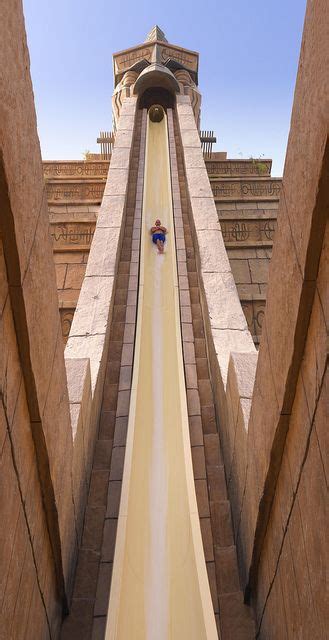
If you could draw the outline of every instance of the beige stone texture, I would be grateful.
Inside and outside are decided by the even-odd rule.
[[[132,142],[133,134],[132,130],[118,130],[116,134],[116,138],[115,142],[116,148],[126,148],[130,149],[131,147]]]
[[[197,148],[187,148],[185,153],[185,157],[186,167],[191,168],[204,168],[204,159],[203,154],[201,149]],[[180,111],[182,114],[182,107],[180,107]],[[188,105],[186,108],[188,109]]]
[[[208,198],[191,198],[191,205],[193,212],[193,219],[196,230],[203,229],[208,231],[211,230],[220,230],[220,226],[214,202],[212,197]],[[186,149],[186,153],[189,151],[196,150],[194,149]]]
[[[180,110],[181,117],[180,118],[180,124],[181,130],[189,130],[194,129],[196,125],[194,116],[187,110],[186,109],[185,114]]]
[[[318,440],[317,431],[324,435],[327,416],[324,407],[325,387],[327,324],[321,297],[327,299],[325,280],[325,212],[328,208],[328,149],[327,136],[329,116],[328,103],[319,96],[329,95],[328,75],[324,73],[329,57],[328,40],[325,36],[325,2],[308,3],[279,212],[277,229],[270,268],[267,301],[248,428],[247,470],[242,502],[230,492],[240,564],[240,577],[244,586],[248,584],[257,615],[259,638],[326,637],[327,617],[323,596],[325,592],[325,578],[323,569],[328,563],[325,535],[325,463],[328,445],[325,438]],[[249,260],[254,280],[259,282],[262,278],[259,268],[263,258]],[[236,485],[239,474],[233,458],[231,476]],[[318,65],[319,75],[313,72]],[[303,620],[301,632],[300,614]]]
[[[126,192],[126,185],[128,177],[128,169],[113,168],[110,163],[110,167],[107,181],[104,193],[105,196],[124,196]]]
[[[194,168],[192,167],[187,169],[186,173],[189,191],[190,198],[208,198],[212,197],[212,193],[207,172],[205,167],[201,168]],[[182,129],[181,133],[183,138],[184,131]]]
[[[117,129],[118,131],[125,130],[130,130],[132,129],[134,125],[135,113],[130,114],[126,114],[124,110],[122,110],[120,116],[118,123]]]
[[[237,289],[240,299],[241,300],[245,300],[246,296],[250,296],[253,300],[253,296],[259,294],[260,286],[257,284],[251,284],[247,283],[243,284],[238,284],[237,282]],[[233,268],[232,266],[232,270],[233,272]]]
[[[327,104],[314,97],[317,106],[314,113],[307,110],[312,102],[308,94],[301,111],[297,102],[309,91],[306,84],[316,77],[309,70],[315,62],[310,59],[316,53],[309,41],[317,30],[317,55],[321,57],[321,74],[328,46],[320,45],[324,32],[320,24],[324,9],[324,2],[316,6],[309,4],[304,39],[310,50],[303,50],[297,87],[279,216],[279,222],[270,274],[268,305],[263,323],[263,336],[256,373],[257,357],[250,343],[250,334],[244,330],[235,332],[230,324],[235,318],[226,309],[234,309],[230,299],[225,300],[224,313],[219,304],[222,294],[218,270],[212,268],[208,282],[200,238],[203,220],[194,208],[198,198],[190,198],[196,238],[200,253],[200,269],[203,288],[202,306],[206,309],[208,346],[216,400],[219,411],[226,470],[243,587],[250,581],[258,619],[263,624],[258,631],[261,638],[298,637],[300,609],[293,590],[286,587],[293,578],[298,593],[309,591],[310,597],[304,599],[303,610],[316,601],[317,609],[313,615],[304,614],[318,630],[318,638],[323,637],[325,613],[323,604],[324,578],[321,568],[326,565],[325,544],[321,536],[326,527],[321,520],[319,528],[313,525],[311,499],[305,491],[298,500],[302,521],[305,514],[308,545],[302,551],[304,535],[296,536],[291,518],[291,532],[287,527],[300,480],[304,463],[314,478],[314,504],[319,500],[321,518],[322,514],[325,463],[327,443],[324,433],[325,414],[321,395],[326,354],[324,301],[327,297],[323,283],[323,259],[319,260],[324,233],[323,214],[328,190],[325,186],[324,159],[328,121]],[[256,287],[268,283],[268,253],[259,247],[258,253],[232,253],[232,266],[237,284]],[[197,180],[191,169],[201,169],[199,149],[192,150],[194,138],[188,133],[188,107],[184,103],[184,116],[178,111],[184,150],[185,168],[190,191],[193,177],[195,194],[202,189],[202,170]],[[239,209],[235,203],[224,203],[221,209],[229,215],[231,210],[241,211],[244,216],[264,217],[278,206],[275,202],[261,212],[259,203],[248,203]],[[307,451],[313,420],[315,429],[321,433],[321,447],[317,449],[317,462],[313,445]],[[240,289],[239,294],[247,296],[245,302],[255,304],[257,294],[263,293],[264,289]],[[231,356],[227,381],[225,374],[228,362],[224,354],[235,349],[231,341],[236,341],[236,353]],[[214,317],[228,321],[222,332],[213,321]],[[305,184],[304,177],[312,163],[310,173],[316,180],[311,184]],[[313,583],[300,569],[301,564],[311,568]],[[317,145],[317,158],[308,151]],[[316,546],[320,553],[316,560],[312,554]],[[328,79],[324,79],[322,85],[328,93]],[[263,535],[269,518],[265,542]],[[276,499],[270,511],[274,491]],[[321,123],[318,128],[314,121],[318,118]],[[259,552],[263,550],[259,565]],[[308,621],[305,628],[312,629]]]
[[[195,129],[187,130],[183,130],[181,133],[182,142],[184,146],[184,148],[189,147],[197,148],[201,149],[201,144],[199,136],[197,131],[196,128]],[[178,114],[179,112],[179,105],[177,106],[178,110]]]
[[[65,351],[65,358],[75,358],[82,359],[87,358],[90,360],[91,376],[93,393],[95,392],[98,376],[98,375],[104,373],[105,369],[105,363],[103,366],[103,354],[105,338],[104,334],[96,335],[82,336],[75,336],[69,337]]]
[[[254,278],[254,274],[249,268],[249,262],[252,262],[245,259],[230,259],[230,264],[236,285],[244,283],[250,283],[252,278]]]
[[[27,554],[22,548],[12,548],[23,570],[23,582],[16,593],[17,601],[16,612],[23,629],[27,628],[30,600],[35,590],[35,577],[30,560],[31,545],[36,558],[39,536],[38,525],[48,526],[50,536],[44,544],[52,547],[49,557],[49,564],[56,563],[57,581],[52,573],[52,592],[58,592],[57,602],[65,603],[65,590],[69,590],[69,571],[67,549],[71,548],[74,525],[65,526],[71,521],[72,497],[69,465],[63,465],[60,478],[55,462],[59,450],[65,450],[69,461],[71,432],[63,352],[63,347],[58,340],[61,329],[58,307],[55,267],[53,261],[42,166],[29,68],[29,61],[21,2],[15,2],[3,8],[0,30],[0,61],[2,72],[0,87],[0,168],[1,234],[7,266],[1,269],[2,282],[8,281],[8,296],[4,316],[1,320],[2,338],[7,346],[1,353],[1,387],[6,389],[3,398],[7,424],[13,427],[11,452],[17,448],[18,465],[15,472],[20,489],[11,505],[13,518],[24,495],[26,523],[32,532]],[[45,593],[44,597],[50,618],[58,611],[56,602]],[[30,493],[32,475],[38,466],[33,502]],[[8,524],[5,529],[8,539],[14,540],[15,527]],[[15,466],[9,457],[2,477],[10,477],[10,468]],[[46,631],[45,620],[40,620],[36,635],[42,636]],[[17,627],[13,633],[17,638]]]
[[[82,284],[86,269],[86,264],[68,264],[66,271],[65,283],[65,289],[76,289],[80,290]],[[64,287],[57,287],[60,288],[64,288]]]
[[[65,280],[67,265],[65,264],[56,264],[55,263],[57,288],[59,289],[63,289]]]
[[[20,365],[14,326],[10,302],[8,294],[8,286],[4,300],[4,305],[0,319],[0,326],[1,330],[0,335],[0,344],[2,357],[0,361],[1,365],[1,392],[3,397],[3,401],[6,409],[6,416],[9,426],[12,424],[15,408],[20,387],[22,383],[22,373]],[[1,274],[2,283],[6,284],[6,272],[2,269]],[[4,426],[4,435],[6,431],[6,426]]]
[[[103,228],[120,227],[123,215],[125,203],[125,195],[114,195],[112,196],[104,196],[102,202],[99,213],[97,223],[97,228]],[[125,149],[124,151],[129,151],[129,149]]]
[[[233,277],[231,272],[221,274],[217,272],[213,273],[203,273],[203,279],[205,290],[209,291],[208,298],[208,308],[210,325],[212,330],[225,330],[232,331],[236,330],[242,332],[247,330],[247,325],[245,317],[243,313],[237,293]]]
[[[199,271],[204,293],[204,300],[207,310],[209,336],[216,354],[216,377],[221,376],[221,384],[225,389],[230,349],[254,352],[252,339],[248,331],[246,321],[239,300],[222,237],[218,226],[216,209],[212,196],[208,177],[204,161],[200,152],[200,141],[196,140],[197,132],[196,127],[192,125],[192,106],[188,114],[188,104],[185,100],[182,113],[182,103],[178,100],[177,109],[183,147],[185,168],[190,199],[195,237],[198,248]],[[207,229],[208,222],[215,231],[210,235]],[[187,122],[190,128],[186,130]]]
[[[114,276],[100,276],[97,275],[85,278],[84,285],[79,297],[70,332],[70,337],[77,336],[104,334],[108,324],[110,309],[107,301],[112,299],[114,282]]]
[[[238,528],[239,510],[243,495],[247,461],[247,449],[248,427],[257,361],[257,354],[243,353],[233,353],[230,358],[226,391],[227,405],[227,410],[222,424],[221,437],[226,470],[229,486],[229,492],[232,500],[233,518],[235,527]]]
[[[73,289],[70,289],[66,290],[61,290],[58,292],[59,302],[59,308],[73,308],[73,310],[76,306],[79,295],[79,289],[71,290]]]
[[[247,329],[216,329],[218,328],[212,330],[214,348],[217,356],[217,360],[221,373],[222,382],[226,389],[228,366],[229,360],[231,352],[240,352],[244,353],[249,351],[252,356],[256,353],[251,335]]]
[[[117,264],[121,243],[124,205],[128,187],[128,169],[111,168],[111,163],[104,195],[87,265],[86,276],[82,286],[78,306],[77,322],[73,321],[72,332],[68,340],[65,354],[69,357],[90,357],[92,388],[94,394],[96,387],[100,390],[102,377],[104,373],[104,359],[108,337],[113,301],[111,291],[113,292],[113,281],[109,279],[116,274]],[[125,148],[129,150],[129,158],[131,153],[132,135],[134,124],[134,117],[130,116],[118,130],[112,156],[115,158],[115,150]],[[92,325],[87,321],[94,290],[96,294],[95,301],[95,317],[99,315],[97,321],[98,329],[92,336],[89,329]],[[131,135],[123,143],[119,136],[124,132]],[[84,332],[80,333],[79,322],[80,316]],[[131,105],[136,105],[136,99],[131,99]],[[101,284],[101,279],[107,279],[107,284]],[[97,276],[98,282],[90,283]],[[126,117],[123,112],[121,117]]]
[[[266,259],[250,259],[248,261],[250,270],[251,280],[253,282],[262,283],[266,283],[268,280],[269,261]]]
[[[230,264],[225,249],[221,232],[218,230],[213,230],[211,234],[211,242],[209,242],[209,232],[204,228],[197,231],[199,254],[201,270],[202,273],[214,273],[219,274],[231,272]]]

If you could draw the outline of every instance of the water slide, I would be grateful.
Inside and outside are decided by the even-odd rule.
[[[176,253],[173,218],[167,125],[166,115],[160,122],[152,122],[148,116],[145,166],[138,309],[133,376],[125,462],[106,634],[106,640],[214,640],[218,638],[207,577],[195,493],[190,448],[181,338]],[[157,217],[168,230],[165,253],[160,255],[151,240],[149,230]]]

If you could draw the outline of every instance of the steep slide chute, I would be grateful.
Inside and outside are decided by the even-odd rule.
[[[141,252],[138,309],[133,376],[123,482],[106,633],[106,640],[216,640],[217,634],[204,557],[194,485],[190,448],[181,338],[177,270],[170,175],[167,119],[165,114],[161,121],[153,123],[148,116],[141,239]],[[168,230],[165,253],[160,255],[151,240],[149,230],[157,217]]]

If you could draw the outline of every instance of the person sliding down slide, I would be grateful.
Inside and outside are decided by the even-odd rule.
[[[167,232],[167,228],[161,225],[161,222],[158,218],[155,222],[155,225],[151,227],[150,233],[152,234],[152,239],[153,243],[157,245],[158,251],[161,255],[164,251],[165,235]]]

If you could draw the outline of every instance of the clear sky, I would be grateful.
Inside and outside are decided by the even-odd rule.
[[[113,88],[112,53],[142,43],[154,23],[161,27],[170,43],[196,50],[200,53],[199,86],[203,96],[201,129],[214,129],[217,136],[216,150],[226,150],[229,158],[273,157],[272,175],[282,175],[305,11],[306,0],[167,0],[163,3],[145,0],[23,0],[38,121],[39,135],[44,159],[81,159],[85,150],[98,151],[96,140],[99,130],[111,130],[111,96]]]

